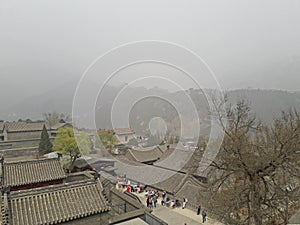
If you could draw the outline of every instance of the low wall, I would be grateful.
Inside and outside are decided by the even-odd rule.
[[[108,213],[107,212],[103,212],[105,213],[102,213],[94,215],[81,218],[80,218],[67,222],[62,223],[65,225],[79,225],[94,224],[109,225]]]
[[[142,204],[135,198],[129,195],[127,195],[114,188],[111,188],[110,193],[109,199],[111,204],[111,211],[115,211],[114,212],[110,219],[110,224],[114,224],[126,221],[138,217],[144,220],[145,218],[145,212],[151,212],[151,210],[146,207]]]
[[[124,204],[123,212],[128,212],[143,208],[143,206],[142,204],[131,197],[119,191],[114,188],[113,187],[110,191],[110,201],[112,205],[119,205],[123,203],[126,203],[126,205]]]
[[[41,139],[39,138],[35,138],[37,139],[24,139],[20,140],[2,141],[0,143],[0,150],[14,149],[18,148],[33,147],[38,146],[40,142]],[[50,138],[50,141],[53,142],[54,140],[54,138]]]

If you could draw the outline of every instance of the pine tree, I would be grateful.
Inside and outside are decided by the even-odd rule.
[[[50,141],[48,133],[45,125],[44,124],[43,129],[41,135],[41,139],[39,145],[39,154],[42,155],[52,152],[52,143]]]

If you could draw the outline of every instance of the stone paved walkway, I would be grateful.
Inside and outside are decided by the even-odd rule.
[[[188,225],[196,225],[203,224],[202,221],[202,216],[196,214],[196,211],[193,211],[189,209],[185,209],[179,208],[172,209],[168,207],[159,205],[158,203],[157,208],[154,208],[152,214],[156,216],[164,221],[168,223],[168,225],[184,225],[185,222]],[[209,218],[209,214],[207,220],[204,224],[209,225],[221,225],[223,224],[211,218]],[[146,204],[146,197],[142,194],[138,194],[139,197],[143,203],[144,204]]]

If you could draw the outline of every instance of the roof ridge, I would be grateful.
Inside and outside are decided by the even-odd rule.
[[[139,161],[135,155],[132,151],[132,149],[128,149],[129,152],[136,161]]]
[[[187,178],[187,183],[189,181],[194,184],[198,185],[202,187],[205,187],[205,184],[204,184],[198,180],[192,175],[189,175],[188,180]]]
[[[23,185],[40,183],[49,181],[58,180],[62,180],[66,178],[66,174],[63,168],[61,161],[57,158],[46,158],[44,159],[34,160],[28,161],[6,162],[3,163],[3,169],[2,184],[0,184],[4,187],[8,186],[15,187],[19,187]]]
[[[185,185],[186,184],[190,184],[200,188],[205,188],[205,185],[192,176],[193,175],[186,174],[185,177],[180,183],[174,191],[175,195],[176,194],[182,190],[182,189]]]
[[[94,179],[89,179],[91,180],[74,181],[74,182],[59,184],[41,187],[35,188],[33,189],[21,190],[10,192],[11,196],[15,197],[16,198],[25,196],[29,196],[28,197],[35,194],[40,194],[54,192],[60,192],[65,190],[66,189],[75,189],[79,188],[83,186],[88,186],[97,185],[97,184]]]
[[[174,190],[174,194],[175,194],[183,187],[187,180],[189,176],[188,174],[185,174],[184,179],[181,180],[181,181]]]
[[[16,164],[31,163],[39,162],[48,161],[59,161],[59,159],[57,158],[41,158],[39,159],[33,159],[27,160],[11,161],[4,161],[5,166],[6,165],[11,164]]]
[[[9,225],[10,223],[9,211],[8,198],[7,193],[4,193],[4,197],[2,194],[1,197],[1,210],[0,208],[1,212],[0,213],[1,213],[1,217],[0,224]]]
[[[157,150],[158,148],[159,150],[163,155],[164,151],[158,146],[156,146]]]
[[[107,206],[109,203],[109,201],[106,195],[105,195],[103,186],[99,177],[96,181],[95,179],[96,185],[96,187],[100,194],[100,198],[105,202],[106,202]]]
[[[22,194],[16,193],[17,194],[10,193],[11,214],[15,215],[12,222],[15,224],[23,224],[25,217],[27,221],[31,221],[31,224],[35,225],[42,224],[56,224],[94,215],[111,210],[106,202],[99,186],[95,180],[91,179],[94,182],[81,182],[81,185],[74,185],[71,181],[71,185],[61,186],[57,189],[50,190],[35,191],[29,195],[25,190]],[[23,202],[25,202],[23,210],[18,210],[18,206]],[[35,215],[40,214],[40,219]],[[28,206],[30,206],[30,210],[28,210]]]

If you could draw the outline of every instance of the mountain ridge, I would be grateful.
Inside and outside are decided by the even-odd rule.
[[[24,100],[15,105],[5,109],[1,109],[0,114],[1,119],[6,120],[17,120],[20,118],[41,119],[43,113],[48,112],[56,111],[60,113],[71,114],[72,110],[73,96],[74,96],[77,84],[76,82],[71,82],[60,86],[41,95],[31,97]],[[283,111],[293,108],[300,110],[300,91],[288,91],[271,89],[236,89],[224,91],[228,94],[229,103],[232,104],[240,99],[244,99],[249,102],[252,109],[255,112],[259,119],[267,123],[271,122],[273,118],[279,115]],[[185,91],[179,91],[174,93],[168,92],[165,90],[148,89],[143,87],[128,87],[130,92],[131,93],[140,96],[150,92],[154,97],[156,92],[171,99],[174,102],[183,103],[184,99],[183,97],[187,92],[193,100],[197,108],[200,112],[207,113],[207,103],[205,97],[200,90],[192,89]],[[105,120],[110,119],[110,111],[115,98],[122,87],[116,87],[110,86],[104,90],[100,105],[104,106],[104,111],[95,112],[106,116],[103,118],[96,116],[100,121],[99,125],[103,124],[103,127],[109,127],[109,123]],[[159,110],[154,108],[148,107],[144,103],[144,108],[145,112],[151,112],[155,110]],[[100,84],[90,83],[95,88],[100,87]],[[142,114],[143,107],[139,110]],[[163,104],[158,104],[161,108]]]

